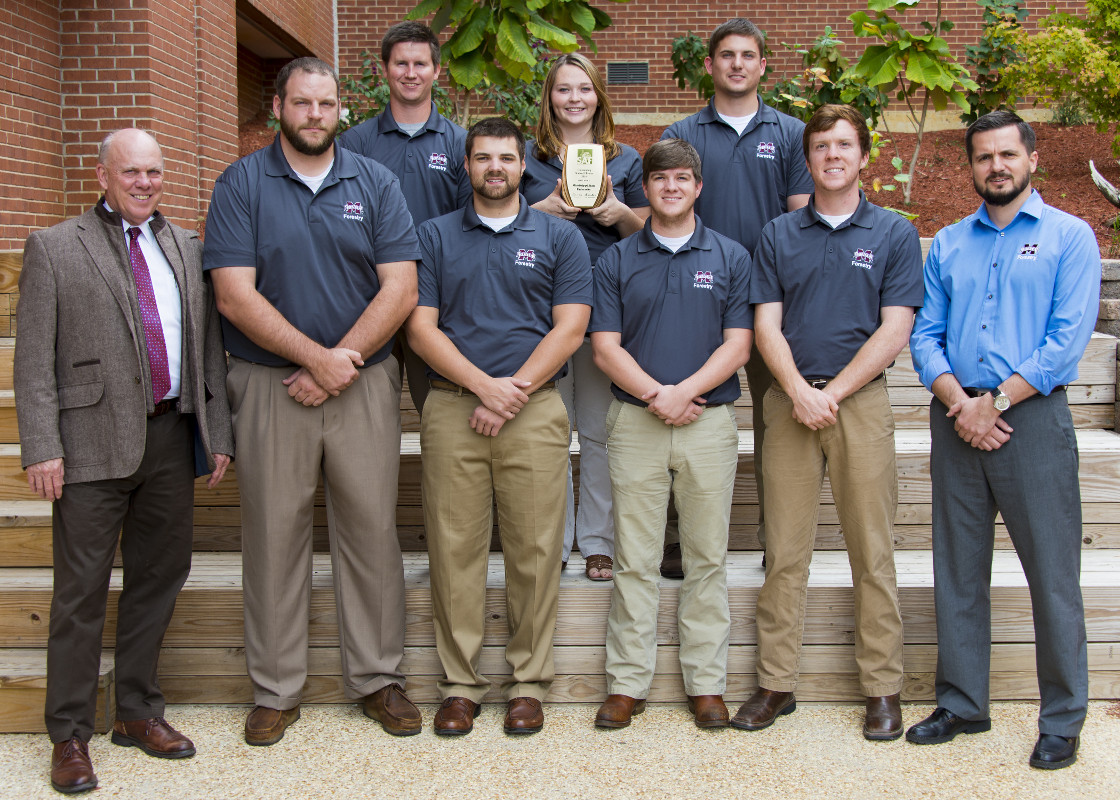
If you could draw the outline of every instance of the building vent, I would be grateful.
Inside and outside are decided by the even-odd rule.
[[[613,85],[649,84],[649,62],[607,62],[607,83]]]

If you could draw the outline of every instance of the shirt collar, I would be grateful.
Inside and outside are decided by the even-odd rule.
[[[166,220],[158,210],[154,211],[153,215],[138,226],[134,226],[123,218],[120,213],[110,208],[105,197],[101,196],[94,208],[95,213],[102,221],[114,226],[120,226],[125,232],[132,227],[139,227],[144,238],[154,240],[155,235],[166,225]]]
[[[408,136],[405,132],[401,130],[399,125],[396,121],[392,114],[390,105],[386,105],[385,109],[377,118],[378,131],[383,134],[394,132]],[[441,117],[433,101],[431,104],[430,114],[427,120],[424,124],[424,129],[437,132],[440,128],[440,121]]]
[[[496,233],[503,233],[513,229],[530,230],[535,230],[536,227],[531,217],[530,208],[524,196],[519,194],[519,208],[517,216],[512,223]],[[481,221],[475,209],[472,197],[463,208],[462,230],[466,231],[483,226],[487,231],[494,232]]]
[[[859,189],[859,203],[856,209],[850,217],[835,230],[841,229],[849,225],[870,229],[874,227],[874,215],[872,211],[872,205],[868,202],[862,189]],[[834,228],[822,218],[815,208],[815,192],[810,198],[809,203],[804,207],[799,226],[804,229],[818,223],[830,229]]]
[[[357,159],[361,157],[356,155],[344,147],[339,146],[336,138],[334,150],[334,159],[331,171],[324,180],[321,189],[336,183],[341,179],[358,177],[358,164]],[[286,159],[280,140],[282,133],[277,133],[273,142],[265,153],[265,171],[268,176],[275,177],[288,177],[296,181],[300,180]]]
[[[1030,195],[1020,208],[1015,217],[1007,227],[1015,223],[1021,214],[1025,214],[1039,220],[1043,213],[1045,204],[1037,190],[1032,188]],[[999,229],[992,221],[989,215],[986,203],[982,203],[975,215],[977,222],[994,229]]]
[[[690,239],[676,252],[680,253],[691,249],[712,250],[714,244],[711,232],[706,228],[700,218],[694,214],[696,227]],[[636,248],[639,253],[644,253],[662,248],[661,243],[657,240],[652,231],[652,217],[646,219],[642,230],[636,234]]]
[[[759,124],[778,121],[777,111],[764,103],[760,95],[758,101],[758,109],[744,133]],[[727,124],[715,109],[714,97],[706,107],[699,112],[698,122],[702,124],[717,123]]]

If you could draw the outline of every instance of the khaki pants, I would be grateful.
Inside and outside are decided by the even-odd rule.
[[[696,422],[680,427],[669,426],[643,408],[614,400],[607,418],[608,455],[613,492],[616,536],[616,563],[606,645],[607,692],[645,699],[653,679],[656,659],[659,586],[666,508],[672,487],[679,514],[679,527],[685,574],[679,595],[678,620],[682,672],[687,695],[721,694],[725,691],[730,622],[726,580],[726,556],[731,503],[737,464],[738,437],[732,404],[705,410]]]
[[[863,693],[868,697],[898,693],[902,685],[902,625],[898,602],[893,551],[893,524],[897,503],[897,479],[894,440],[894,422],[884,379],[877,379],[841,402],[836,424],[815,432],[791,418],[792,401],[776,382],[766,395],[764,409],[767,430],[763,466],[766,485],[767,553],[766,580],[757,600],[758,658],[759,686],[774,691],[794,691],[798,678],[809,568],[815,537],[821,487],[827,468],[852,570],[856,627],[855,653]]]
[[[312,569],[312,527],[314,494],[321,475],[325,487],[332,566],[345,691],[351,700],[366,696],[393,682],[403,685],[404,578],[395,521],[400,447],[400,379],[396,360],[390,357],[363,370],[355,383],[317,408],[307,408],[290,398],[282,382],[294,369],[263,366],[232,358],[227,381],[237,445],[237,473],[241,491],[246,655],[256,705],[288,710],[299,703],[307,669],[308,623]]]
[[[505,570],[509,640],[505,652],[513,678],[503,687],[507,699],[524,696],[544,700],[555,674],[552,648],[557,613],[560,557],[565,513],[565,482],[570,431],[563,403],[556,389],[537,390],[513,420],[507,421],[495,438],[476,434],[467,422],[479,400],[475,395],[432,388],[427,398],[421,426],[422,478],[425,523],[428,539],[436,645],[446,677],[437,684],[442,698],[461,696],[481,703],[491,683],[477,671],[484,633],[488,557],[492,526],[492,509],[496,499]]]

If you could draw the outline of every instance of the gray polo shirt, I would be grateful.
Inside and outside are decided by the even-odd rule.
[[[422,129],[412,137],[400,129],[388,107],[379,115],[343,132],[337,140],[344,146],[362,155],[376,160],[389,169],[399,180],[410,212],[416,225],[464,206],[472,196],[470,181],[464,163],[466,130],[439,115],[433,102],[430,116]]]
[[[902,216],[870,204],[860,191],[860,203],[852,217],[834,230],[816,214],[814,203],[771,221],[765,228],[757,251],[751,289],[751,303],[783,302],[782,330],[802,377],[834,378],[850,361],[881,324],[880,308],[890,306],[922,307],[924,290],[920,241],[916,228]]]
[[[680,138],[692,144],[700,154],[703,170],[703,187],[694,209],[709,228],[725,235],[746,246],[753,256],[762,229],[767,222],[786,212],[787,198],[791,195],[812,193],[814,186],[805,162],[802,144],[803,122],[765,105],[760,98],[758,112],[741,135],[719,117],[712,102],[699,112],[669,126],[661,138]]]
[[[709,229],[697,217],[694,235],[674,254],[654,239],[649,219],[642,230],[612,246],[600,258],[595,267],[595,302],[589,332],[620,332],[622,346],[646,373],[662,384],[676,384],[698,371],[723,342],[723,330],[731,328],[753,329],[753,312],[748,300],[752,260],[745,247]],[[739,380],[735,374],[705,396],[709,404],[733,402],[741,395]],[[647,404],[612,384],[612,391],[619,400],[643,407]]]
[[[620,144],[621,152],[607,163],[607,171],[612,181],[613,191],[618,200],[631,208],[642,208],[650,206],[642,185],[642,161],[637,151],[628,145]],[[530,204],[535,204],[551,194],[562,174],[563,166],[559,158],[554,157],[545,161],[539,160],[536,142],[528,142],[526,157],[526,170],[521,183],[521,191]],[[608,247],[622,238],[615,226],[601,226],[587,211],[581,211],[573,221],[583,234],[593,264]]]
[[[257,289],[295,328],[325,347],[334,347],[355,323],[381,287],[375,270],[378,264],[418,259],[419,252],[415,231],[396,178],[382,165],[337,146],[332,169],[315,195],[292,171],[283,153],[278,135],[272,145],[243,158],[228,167],[215,184],[207,217],[202,269],[255,266]],[[223,317],[222,321],[226,348],[232,355],[256,363],[283,367],[291,362],[258,346]],[[392,348],[392,339],[365,361],[367,366],[384,360]]]
[[[439,309],[438,325],[465,358],[491,377],[509,377],[521,368],[553,326],[552,307],[564,304],[593,304],[590,262],[582,236],[573,224],[530,208],[523,196],[516,219],[497,233],[481,222],[471,203],[462,209],[420,225],[419,305]],[[439,379],[443,377],[429,367],[428,376]],[[561,378],[566,372],[566,365],[554,378]]]

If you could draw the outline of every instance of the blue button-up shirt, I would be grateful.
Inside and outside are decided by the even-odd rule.
[[[939,375],[951,371],[962,386],[994,388],[1016,372],[1043,395],[1077,378],[1077,366],[1095,326],[1099,305],[1101,261],[1094,233],[1084,221],[1045,204],[1034,190],[1011,223],[1001,230],[995,226],[983,205],[976,213],[938,232],[925,263],[925,300],[913,330],[910,343],[914,364],[924,385],[929,389]]]

